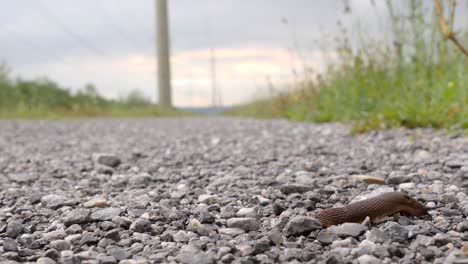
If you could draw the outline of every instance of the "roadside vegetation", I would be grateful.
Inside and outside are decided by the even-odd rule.
[[[328,122],[332,121],[352,123],[354,132],[362,132],[374,129],[383,129],[401,126],[464,129],[468,129],[468,59],[450,37],[456,36],[459,43],[468,47],[468,27],[453,32],[455,16],[456,1],[444,1],[445,33],[431,1],[412,0],[397,2],[401,5],[394,5],[395,1],[386,1],[387,22],[382,30],[383,36],[377,40],[367,35],[364,21],[359,21],[351,26],[341,24],[340,34],[334,41],[336,48],[336,58],[330,61],[326,71],[319,74],[304,74],[302,81],[293,84],[294,89],[274,94],[269,98],[251,102],[226,114],[244,116],[284,118],[300,121]],[[352,16],[352,11],[345,3],[345,16]],[[459,8],[468,8],[465,4]]]
[[[137,90],[132,91],[127,95],[117,100],[111,100],[105,98],[99,94],[94,86],[90,84],[86,85],[84,89],[74,93],[47,79],[27,80],[19,79],[13,80],[10,76],[8,67],[4,64],[0,64],[0,118],[51,118],[74,117],[121,117],[175,115],[180,115],[179,111],[163,110],[148,100],[142,93]]]

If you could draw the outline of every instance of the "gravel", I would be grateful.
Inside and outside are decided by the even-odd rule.
[[[224,118],[184,118],[180,119],[164,119],[45,121],[0,121],[0,263],[114,263],[133,264],[156,263],[246,263],[468,263],[468,139],[455,133],[425,129],[398,129],[351,135],[345,125],[292,123],[285,121],[261,121]],[[345,205],[354,200],[388,190],[404,191],[428,206],[428,215],[418,219],[400,213],[371,223],[349,223],[324,229],[312,215],[326,208]],[[353,175],[368,175],[385,179],[386,185],[366,184]]]

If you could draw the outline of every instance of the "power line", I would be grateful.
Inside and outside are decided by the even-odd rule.
[[[103,19],[110,28],[118,35],[127,42],[131,44],[132,46],[138,50],[139,43],[134,40],[123,27],[120,26],[107,11],[102,5],[99,0],[94,1],[96,9],[100,9],[99,10],[101,14],[100,18],[105,17],[105,19]]]
[[[34,51],[33,53],[36,57],[45,59],[49,59],[51,58],[57,61],[61,64],[63,64],[74,68],[72,69],[75,69],[75,65],[71,63],[65,61],[59,56],[55,54],[51,54],[45,55],[41,52],[37,52],[37,50],[40,50],[45,51],[44,47],[40,46],[28,39],[21,35],[19,32],[11,30],[10,29],[5,27],[0,24],[0,29],[5,33],[14,38],[20,42],[25,46],[29,48]]]
[[[83,47],[89,51],[103,57],[107,57],[107,54],[87,41],[85,38],[80,35],[76,33],[69,27],[65,24],[39,0],[36,0],[36,3],[39,8],[41,15],[60,28],[61,30],[72,38]]]

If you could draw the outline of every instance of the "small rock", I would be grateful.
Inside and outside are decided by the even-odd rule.
[[[17,173],[15,174],[11,174],[8,176],[12,182],[13,181],[19,183],[26,183],[35,181],[38,179],[38,175],[33,173]]]
[[[196,232],[204,227],[197,219],[191,219],[188,225],[187,226],[187,230]]]
[[[203,194],[198,197],[198,202],[208,204],[208,205],[217,203],[217,198],[213,195],[205,194]]]
[[[257,213],[255,209],[253,208],[241,208],[236,214],[236,216],[241,217],[250,217],[255,218],[257,217]]]
[[[107,221],[111,220],[115,217],[119,216],[121,214],[122,210],[119,208],[105,208],[103,209],[98,209],[92,213],[91,214],[91,220],[98,221]]]
[[[358,180],[367,184],[385,184],[385,180],[382,178],[374,176],[368,175],[353,175],[352,178]]]
[[[189,252],[183,251],[179,253],[177,257],[178,257],[181,263],[186,264],[210,264],[215,263],[215,261],[213,257],[206,253],[202,252],[195,252],[187,251]]]
[[[366,239],[375,243],[380,243],[382,244],[388,241],[389,239],[389,238],[385,232],[378,228],[374,228],[372,229],[366,233]]]
[[[413,182],[409,182],[407,183],[403,183],[399,184],[399,188],[403,190],[410,190],[415,188],[415,183]]]
[[[396,185],[407,182],[411,182],[412,178],[407,175],[400,172],[392,172],[388,177],[386,181],[387,181],[387,184],[394,185]]]
[[[201,223],[210,224],[214,223],[216,219],[215,218],[212,214],[206,211],[203,211],[199,213],[199,219]]]
[[[221,228],[219,229],[218,230],[219,234],[229,235],[230,236],[235,237],[239,235],[243,234],[246,232],[242,229],[238,228]]]
[[[338,226],[332,226],[328,228],[329,230],[337,235],[342,238],[351,237],[358,237],[364,233],[368,228],[364,225],[355,223],[345,223]]]
[[[142,218],[140,218],[136,220],[131,224],[130,229],[142,233],[151,231],[151,223],[149,220]]]
[[[6,227],[6,235],[11,238],[15,238],[17,236],[22,232],[23,232],[24,227],[22,223],[22,221],[15,220],[8,223]]]
[[[97,260],[102,264],[113,264],[117,263],[117,259],[113,256],[103,254],[99,254],[98,256],[97,254],[96,260]]]
[[[371,255],[363,255],[358,258],[358,263],[361,264],[379,264],[382,262],[379,259]]]
[[[392,241],[405,244],[407,242],[408,236],[409,231],[399,224],[394,222],[389,222],[384,229],[384,232],[389,236]]]
[[[271,230],[268,236],[268,237],[271,241],[277,245],[281,245],[283,242],[284,241],[283,236],[279,229],[275,228]]]
[[[120,165],[121,164],[121,160],[116,156],[112,154],[100,153],[94,153],[92,156],[93,160],[95,163],[107,166],[114,168]]]
[[[361,241],[356,251],[358,256],[368,255],[372,255],[374,251],[376,251],[377,246],[376,245],[374,242],[364,239],[366,240]]]
[[[125,250],[119,247],[111,247],[111,248],[107,250],[107,253],[114,257],[117,261],[119,261],[130,258],[131,256],[131,254]]]
[[[255,255],[263,253],[271,249],[270,241],[265,239],[263,239],[256,242],[253,247],[253,254]]]
[[[118,229],[114,229],[109,231],[103,236],[106,238],[107,238],[111,239],[115,241],[119,241],[120,239],[120,233]]]
[[[64,196],[52,194],[48,195],[46,195],[41,198],[42,205],[48,208],[55,209],[65,206],[67,206],[72,205],[76,203],[75,201]]]
[[[53,259],[46,257],[41,257],[37,259],[36,263],[39,264],[56,264],[56,260],[55,262]]]
[[[82,204],[86,208],[103,208],[107,207],[108,203],[108,202],[106,199],[97,197],[98,198],[93,198]]]
[[[6,252],[18,252],[18,246],[16,241],[12,239],[5,239],[3,242],[3,251]]]
[[[288,195],[294,193],[305,193],[309,191],[313,191],[315,188],[316,187],[297,184],[285,184],[280,187],[280,191],[284,194]]]
[[[82,236],[81,234],[72,234],[74,235],[70,235],[66,237],[65,236],[65,241],[67,241],[72,244],[79,242],[81,240]]]
[[[66,229],[66,234],[77,234],[82,232],[83,230],[81,226],[77,224],[74,224],[72,225]]]
[[[468,230],[468,220],[464,220],[464,221],[459,223],[457,226],[457,231],[462,232],[467,232]]]
[[[50,242],[50,247],[56,249],[58,251],[62,251],[69,250],[71,247],[71,245],[69,241],[63,240],[55,240]]]
[[[283,231],[286,236],[291,236],[308,235],[309,233],[322,227],[319,221],[315,219],[310,217],[300,216],[295,216],[287,223]]]
[[[64,218],[63,219],[64,225],[69,226],[75,224],[84,224],[88,222],[89,222],[89,218],[91,211],[88,209],[80,208],[68,212]]]
[[[227,226],[230,228],[239,228],[246,231],[255,231],[259,229],[260,227],[260,225],[258,221],[254,218],[232,218],[227,220]]]
[[[189,238],[186,231],[182,230],[178,230],[173,236],[173,240],[176,242],[184,243],[188,242]]]
[[[437,233],[434,237],[434,244],[439,247],[445,246],[446,245],[451,242],[451,240],[449,236],[441,233]]]
[[[317,237],[317,239],[321,244],[325,245],[329,245],[334,241],[338,239],[338,237],[335,233],[331,231],[326,229],[322,229],[319,233]]]
[[[245,245],[240,245],[236,246],[237,250],[239,250],[242,256],[247,256],[252,254],[253,253],[253,249],[252,246],[248,245],[243,244]]]

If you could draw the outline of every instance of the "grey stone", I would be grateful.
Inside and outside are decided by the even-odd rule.
[[[253,254],[255,255],[263,253],[271,249],[270,241],[266,239],[261,239],[263,240],[258,240],[258,241],[254,243],[253,250]]]
[[[117,229],[113,229],[105,233],[104,237],[107,238],[111,239],[115,241],[119,241],[120,239],[120,231]]]
[[[271,230],[268,236],[269,239],[274,243],[278,245],[282,244],[284,240],[281,231],[277,228],[275,228]]]
[[[210,264],[215,263],[215,259],[207,253],[201,252],[182,251],[182,252],[178,254],[178,257],[181,263],[186,264]]]
[[[389,241],[389,237],[388,236],[385,232],[378,228],[372,228],[372,229],[366,232],[366,239],[375,243],[380,243],[382,244]]]
[[[316,188],[312,186],[308,186],[300,184],[285,184],[280,187],[280,191],[285,194],[288,195],[294,193],[305,193],[311,191],[312,191]]]
[[[73,205],[77,202],[65,196],[53,194],[49,194],[41,197],[41,201],[44,207],[55,209],[65,206]]]
[[[16,182],[21,183],[25,183],[32,182],[38,179],[38,175],[33,173],[16,173],[14,174],[10,174],[9,176],[10,180]]]
[[[358,258],[358,263],[361,264],[379,264],[382,262],[379,259],[371,255],[363,255]]]
[[[183,230],[178,230],[173,236],[173,240],[176,242],[184,243],[188,242],[189,238],[187,234],[188,233]]]
[[[114,168],[120,165],[121,163],[121,161],[116,155],[103,153],[94,153],[92,158],[96,163]]]
[[[69,241],[63,240],[55,240],[50,242],[50,247],[56,249],[58,251],[62,251],[69,250],[71,247],[71,243]]]
[[[50,258],[46,257],[41,257],[37,259],[36,263],[39,264],[55,264],[56,262],[56,261]]]
[[[344,224],[337,226],[333,226],[329,227],[329,230],[333,233],[342,238],[351,237],[358,237],[363,234],[369,228],[366,226],[361,224],[353,223],[344,223]]]
[[[63,219],[64,224],[68,226],[75,224],[83,224],[87,223],[90,219],[90,215],[91,211],[88,209],[83,208],[79,208],[71,211],[67,213],[65,217]]]
[[[338,239],[338,237],[335,233],[331,231],[326,229],[322,229],[319,233],[317,237],[317,239],[320,243],[324,245],[328,245],[332,243],[334,241]]]
[[[321,229],[321,225],[319,221],[315,219],[310,217],[300,216],[295,216],[288,222],[284,228],[283,232],[286,236],[290,236],[307,235],[311,232],[315,230]]]
[[[245,233],[245,230],[238,228],[221,228],[217,231],[221,234],[228,235],[234,237]]]
[[[410,176],[405,174],[402,172],[392,172],[388,177],[386,180],[388,184],[395,185],[397,185],[403,183],[409,182],[412,180]]]
[[[99,254],[96,258],[101,264],[111,264],[118,263],[117,259],[113,256],[103,254]]]
[[[15,240],[11,239],[5,239],[2,244],[3,246],[3,251],[6,252],[10,252],[8,251],[14,252],[18,252],[18,245]]]
[[[91,220],[96,221],[107,221],[111,220],[115,217],[119,216],[122,212],[123,211],[119,208],[105,208],[101,209],[98,209],[91,213],[91,217],[90,215]]]
[[[227,226],[230,228],[239,228],[246,231],[255,231],[259,229],[260,225],[258,221],[254,218],[232,218],[227,220]]]
[[[24,227],[22,223],[22,221],[16,220],[9,222],[6,227],[6,235],[11,238],[14,238],[23,232]]]
[[[390,238],[393,241],[404,244],[408,242],[408,235],[409,231],[402,226],[397,223],[393,222],[389,222],[384,229],[384,231]]]
[[[132,255],[132,254],[123,249],[119,247],[111,247],[111,248],[107,250],[107,253],[114,257],[117,261],[120,261],[125,259],[129,259]]]
[[[130,227],[131,230],[135,230],[135,231],[144,233],[145,232],[151,231],[151,223],[149,220],[141,218],[139,218],[132,223]]]

